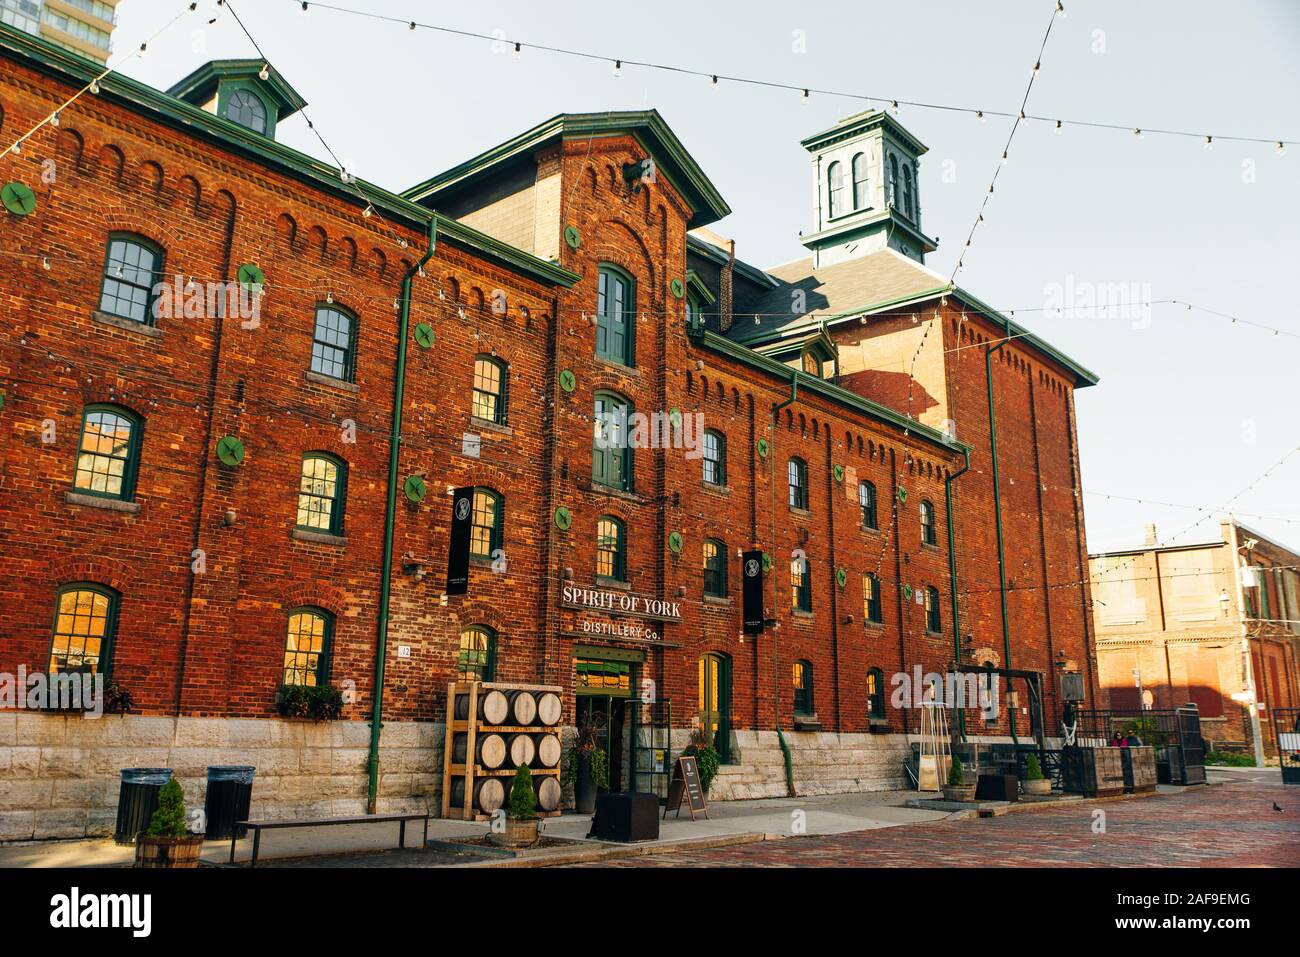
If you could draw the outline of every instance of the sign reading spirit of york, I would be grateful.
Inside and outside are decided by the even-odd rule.
[[[574,584],[564,584],[562,591],[562,603],[566,606],[659,620],[681,620],[680,602],[625,592],[587,587]]]

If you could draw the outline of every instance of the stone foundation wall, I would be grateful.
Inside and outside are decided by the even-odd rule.
[[[830,733],[826,732],[784,732],[790,750],[796,795],[810,795],[895,790],[907,787],[904,764],[909,748],[907,735],[898,734]],[[738,730],[733,733],[732,764],[723,766],[711,788],[710,800],[733,800],[787,796],[783,754],[775,731]]]
[[[278,719],[249,719],[106,716],[98,718],[18,712],[0,713],[0,841],[111,836],[115,823],[121,768],[170,767],[184,788],[187,808],[203,807],[208,765],[244,764],[256,766],[251,813],[260,818],[319,817],[363,814],[366,806],[369,724],[362,721],[307,722]],[[379,795],[379,812],[439,811],[444,733],[441,723],[387,721],[381,737]]]

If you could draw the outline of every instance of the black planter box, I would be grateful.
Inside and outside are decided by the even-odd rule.
[[[978,777],[976,793],[976,800],[992,800],[1014,802],[1019,801],[1019,780],[1014,774],[982,774]]]

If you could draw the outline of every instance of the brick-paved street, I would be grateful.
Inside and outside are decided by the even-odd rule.
[[[1237,781],[1178,794],[1120,801],[1082,802],[1071,806],[1018,811],[994,818],[946,821],[820,837],[803,837],[723,848],[640,857],[580,866],[655,867],[695,867],[968,866],[1239,867],[1300,865],[1300,790],[1269,782]],[[1093,811],[1105,811],[1105,833],[1093,833]],[[1284,811],[1273,811],[1275,801]]]

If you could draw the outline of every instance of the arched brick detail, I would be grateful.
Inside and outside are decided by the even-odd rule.
[[[124,563],[111,558],[100,556],[75,556],[52,560],[50,567],[50,584],[53,591],[67,584],[82,581],[106,585],[117,591],[125,598],[129,596],[132,585],[137,580],[137,571]]]

